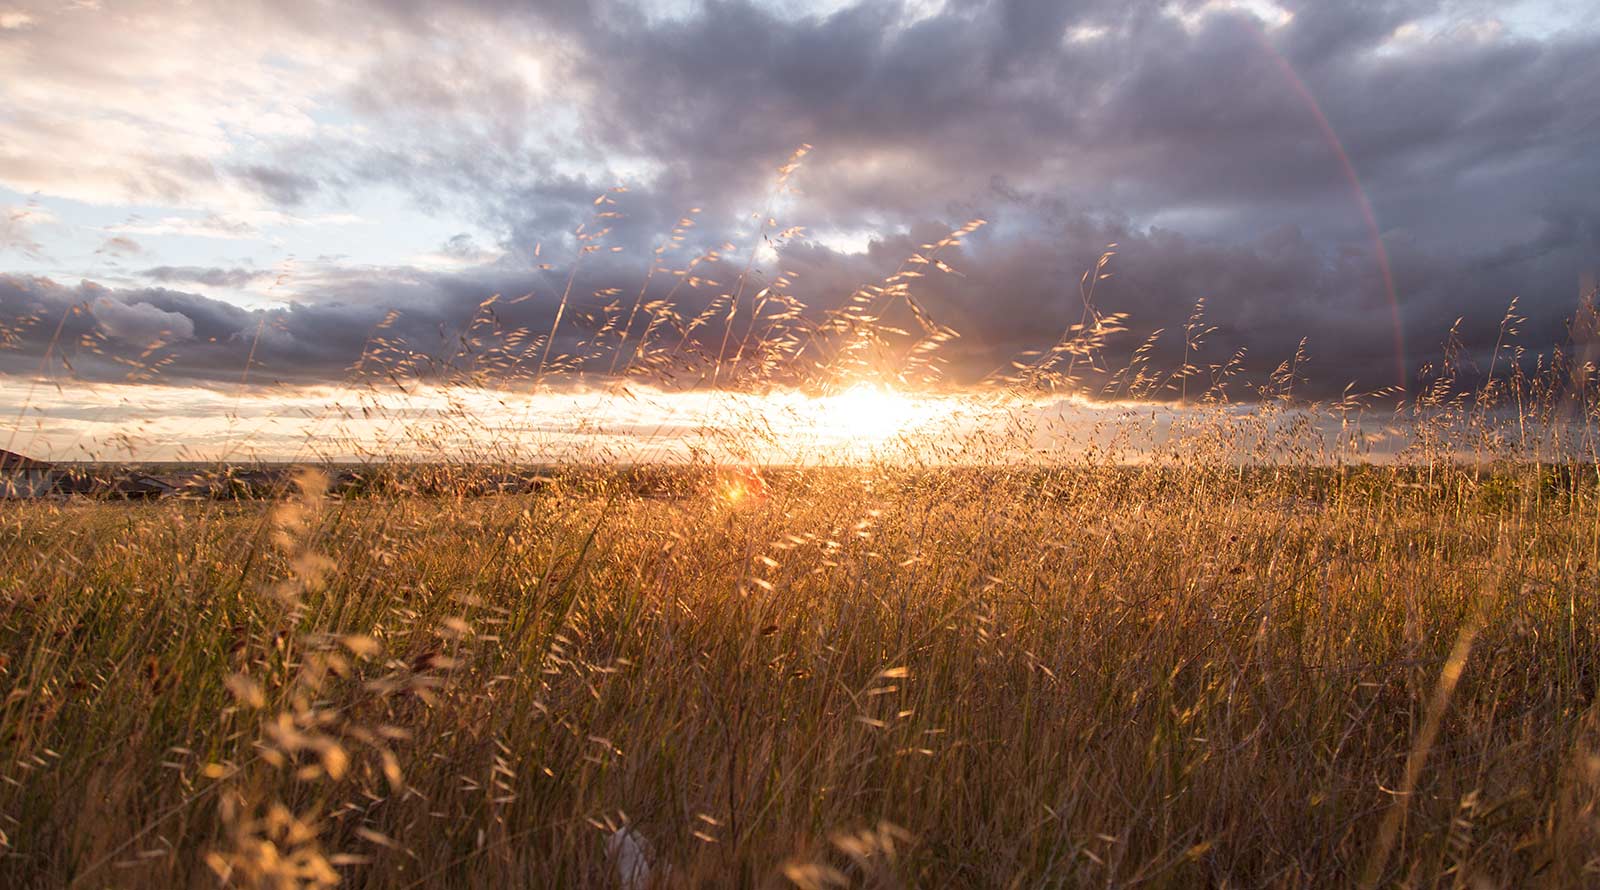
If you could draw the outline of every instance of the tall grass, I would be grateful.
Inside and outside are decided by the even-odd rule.
[[[608,886],[605,833],[627,823],[649,840],[666,885],[717,882],[1013,885],[1098,884],[1322,886],[1354,882],[1370,859],[1384,818],[1407,793],[1383,880],[1581,883],[1593,877],[1600,748],[1595,706],[1600,508],[1593,485],[1510,476],[1503,498],[1458,469],[1411,488],[1387,471],[1306,477],[1169,471],[899,473],[882,468],[787,476],[763,503],[639,500],[589,480],[567,491],[520,497],[327,501],[308,490],[291,504],[24,507],[9,511],[4,533],[4,744],[5,883],[12,886],[173,886],[224,880],[245,885]],[[1429,702],[1465,626],[1478,629],[1450,702]],[[1407,758],[1428,719],[1440,721],[1426,763],[1405,790]]]
[[[0,525],[0,885],[21,887],[896,886],[1575,886],[1600,882],[1600,593],[1600,462],[1594,459],[1593,367],[1554,353],[1536,362],[1515,351],[1513,310],[1484,382],[1467,391],[1453,347],[1409,398],[1387,391],[1313,405],[1297,397],[1303,354],[1247,385],[1238,355],[1208,360],[1203,306],[1182,326],[1182,363],[1161,371],[1149,340],[1120,371],[1105,367],[1106,344],[1129,324],[1094,301],[1110,252],[1082,279],[1082,317],[1050,347],[1020,358],[985,391],[1087,393],[1143,407],[1063,451],[1021,414],[1001,428],[942,429],[886,457],[752,475],[716,466],[773,452],[771,424],[734,406],[687,467],[622,468],[598,453],[566,458],[537,493],[485,496],[484,477],[510,461],[499,440],[464,458],[378,467],[383,483],[340,493],[322,469],[304,468],[283,500],[6,504]],[[932,386],[952,332],[927,316],[913,286],[975,222],[820,316],[745,270],[694,318],[642,287],[571,351],[558,343],[573,313],[572,274],[549,332],[501,331],[488,300],[447,363],[373,333],[352,379],[478,387],[544,385],[603,366],[623,379],[828,392],[861,380]],[[411,441],[449,443],[484,419],[463,406]],[[670,271],[660,252],[648,275],[691,288],[704,258]],[[1405,442],[1373,462],[1373,414]],[[642,850],[649,874],[618,870],[618,836]],[[584,254],[604,243],[599,227],[578,235]],[[1159,435],[1137,418],[1162,413]],[[917,323],[896,329],[891,305]]]

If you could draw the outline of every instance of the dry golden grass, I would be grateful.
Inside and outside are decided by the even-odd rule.
[[[659,885],[1320,886],[1354,884],[1370,866],[1384,886],[1577,885],[1597,879],[1600,730],[1595,709],[1600,512],[1592,480],[1439,470],[1429,485],[1398,469],[1238,473],[1216,468],[898,473],[882,467],[788,475],[763,502],[641,500],[595,474],[539,496],[334,501],[321,496],[314,476],[292,502],[8,507],[0,547],[0,650],[7,694],[0,724],[5,886],[313,886],[617,886],[606,836],[625,824],[647,840]],[[1431,708],[1448,656],[1475,627],[1453,696]],[[1407,797],[1396,798],[1431,712],[1439,723]],[[1374,865],[1385,820],[1394,822],[1393,853]]]

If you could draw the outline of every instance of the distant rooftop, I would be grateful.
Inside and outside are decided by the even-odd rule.
[[[0,448],[0,471],[12,471],[32,469],[51,469],[53,464],[38,460]]]

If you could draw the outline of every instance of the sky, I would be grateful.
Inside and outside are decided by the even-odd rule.
[[[1082,317],[1081,277],[1114,244],[1094,305],[1127,316],[1097,361],[1115,369],[1155,330],[1159,357],[1182,357],[1184,323],[1204,300],[1203,364],[1232,360],[1261,379],[1303,347],[1307,393],[1414,384],[1456,320],[1465,357],[1486,364],[1513,297],[1519,338],[1536,352],[1559,344],[1600,255],[1600,26],[1580,2],[1352,2],[1245,0],[1164,3],[911,0],[904,2],[308,2],[0,2],[0,346],[0,370],[12,384],[38,377],[113,388],[108,402],[133,404],[145,393],[344,385],[378,345],[420,376],[462,363],[527,372],[567,355],[593,386],[618,364],[581,350],[636,301],[669,300],[683,321],[712,310],[693,340],[715,360],[729,293],[791,295],[813,321],[971,220],[985,220],[909,285],[920,310],[956,337],[941,346],[940,379],[966,386],[1053,342]],[[714,388],[736,382],[685,371],[672,386]],[[517,345],[485,360],[484,326]],[[810,148],[778,189],[779,171],[803,145]]]

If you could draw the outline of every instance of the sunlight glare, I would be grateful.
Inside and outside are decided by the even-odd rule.
[[[838,435],[864,443],[879,443],[894,437],[915,423],[919,414],[916,403],[909,397],[885,388],[868,384],[859,384],[839,394],[822,398],[817,405],[819,426]]]

